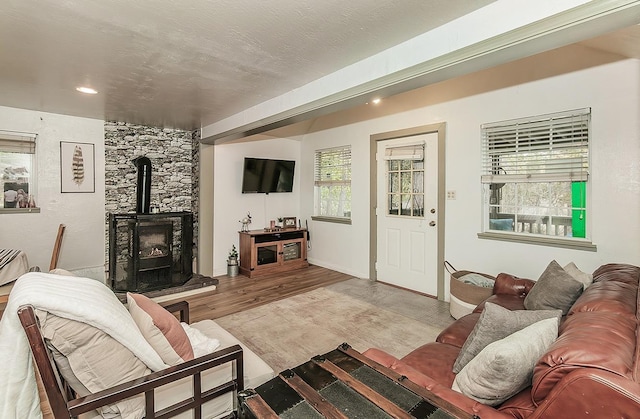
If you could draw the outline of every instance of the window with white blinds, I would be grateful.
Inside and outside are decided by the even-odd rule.
[[[0,130],[0,209],[8,211],[15,211],[21,209],[27,209],[32,210],[35,206],[36,178],[35,162],[36,148],[36,134]]]
[[[588,176],[589,162],[589,135],[590,109],[578,110],[488,124],[482,125],[483,170],[482,183],[509,182],[534,182],[568,180],[586,181]]]
[[[314,204],[314,216],[319,217],[334,218],[346,220],[350,220],[351,216],[351,145],[319,150],[315,151],[314,178],[315,195]]]
[[[535,237],[545,243],[556,241],[586,241],[589,237],[587,218],[588,210],[589,151],[591,110],[586,108],[575,110],[486,124],[481,125],[482,152],[483,218],[483,233],[507,237],[513,241],[513,235]]]

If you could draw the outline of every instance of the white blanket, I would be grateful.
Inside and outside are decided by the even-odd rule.
[[[22,275],[17,281],[11,292],[8,303],[0,323],[0,418],[6,419],[17,418],[41,418],[41,412],[30,348],[28,342],[17,315],[18,308],[23,305],[30,305],[62,317],[87,323],[100,329],[121,343],[130,350],[153,371],[158,371],[167,367],[143,337],[127,310],[110,289],[100,282],[93,279],[33,272]]]

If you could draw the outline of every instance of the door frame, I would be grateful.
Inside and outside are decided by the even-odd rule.
[[[388,140],[431,133],[437,133],[438,143],[438,176],[437,213],[436,222],[438,226],[437,239],[437,296],[438,300],[444,301],[445,297],[444,266],[445,210],[445,200],[446,196],[445,185],[445,146],[446,122],[437,123],[370,135],[370,200],[369,204],[370,216],[369,279],[377,280],[376,264],[377,260],[377,217],[376,213],[377,197],[377,166],[376,157],[378,141]]]

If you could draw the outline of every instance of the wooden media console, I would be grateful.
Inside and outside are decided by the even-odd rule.
[[[308,267],[307,256],[307,229],[281,229],[276,231],[254,230],[239,233],[240,255],[240,273],[251,278],[261,275],[287,271],[304,267]]]

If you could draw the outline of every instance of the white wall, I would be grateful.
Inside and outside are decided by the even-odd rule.
[[[363,123],[347,125],[322,131],[316,134],[304,136],[302,143],[301,161],[303,170],[301,177],[301,211],[304,218],[309,220],[309,228],[311,239],[311,248],[308,253],[308,262],[359,277],[364,278],[368,277],[369,255],[369,137],[371,124],[376,121],[371,121]],[[314,166],[315,150],[347,145],[351,145],[352,165],[352,224],[350,225],[310,220],[314,209]]]
[[[417,94],[422,95],[427,105],[408,111],[307,134],[302,141],[301,213],[309,219],[313,210],[313,153],[315,149],[348,143],[352,144],[353,168],[352,182],[353,224],[349,226],[315,222],[310,226],[313,250],[308,258],[311,262],[362,277],[368,276],[369,222],[369,139],[372,134],[446,121],[446,189],[457,191],[457,199],[446,201],[446,220],[445,257],[459,269],[471,269],[494,274],[505,272],[536,279],[553,258],[562,264],[573,261],[583,270],[590,272],[603,263],[620,262],[640,265],[640,127],[638,122],[640,93],[640,62],[636,60],[611,62],[611,57],[601,57],[602,65],[588,64],[574,68],[581,58],[557,54],[551,56],[559,61],[542,67],[535,57],[507,67],[495,69],[421,89]],[[593,252],[479,239],[477,235],[481,227],[480,149],[480,125],[484,123],[584,107],[592,108],[591,212],[589,217],[592,241],[597,245],[597,252]]]
[[[0,214],[0,248],[19,248],[27,253],[30,265],[37,265],[44,271],[48,270],[59,223],[67,225],[57,266],[104,281],[105,228],[104,149],[104,129],[102,120],[82,118],[4,107],[0,107],[0,129],[37,133],[37,151],[38,183],[35,198],[41,213],[11,214]],[[61,193],[60,182],[60,141],[90,143],[95,144],[95,193]]]
[[[253,219],[249,229],[262,229],[269,226],[269,220],[290,216],[300,218],[300,181],[301,165],[299,161],[300,151],[300,141],[288,139],[269,140],[241,143],[233,143],[214,146],[213,180],[214,190],[213,230],[214,234],[213,245],[213,270],[215,276],[226,274],[226,262],[228,253],[234,243],[238,249],[239,238],[237,233],[241,228],[240,221],[249,211]],[[249,194],[241,194],[244,157],[269,158],[296,161],[293,189],[293,193]]]

